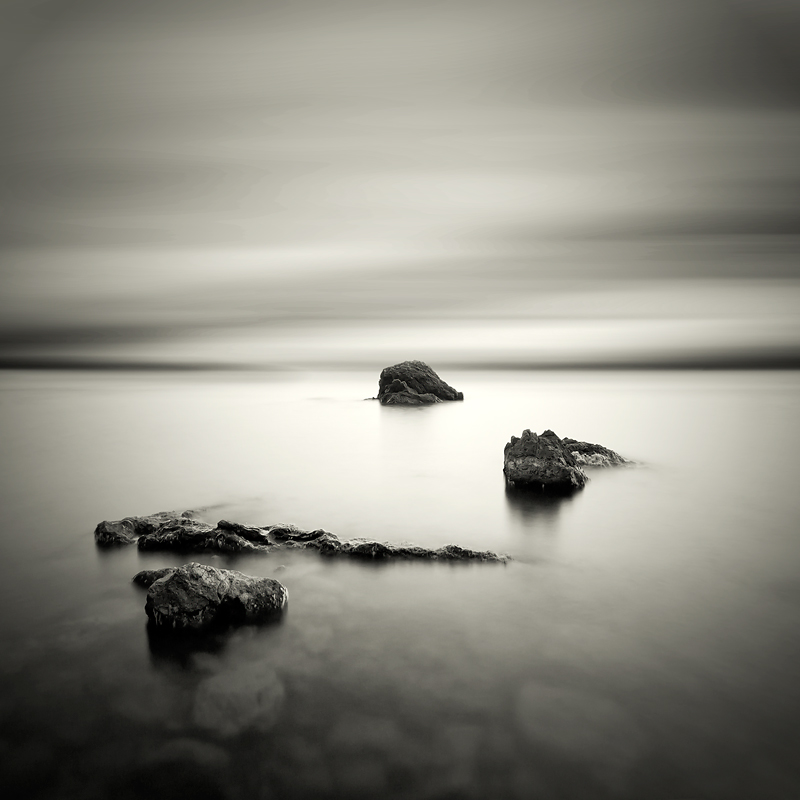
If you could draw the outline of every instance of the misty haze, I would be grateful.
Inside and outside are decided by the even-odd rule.
[[[544,800],[793,800],[800,795],[797,665],[800,654],[800,503],[793,457],[800,444],[800,5],[793,0],[444,0],[440,2],[220,0],[6,0],[0,4],[0,499],[4,513],[0,677],[0,780],[22,798],[540,798]],[[267,622],[227,598],[212,630],[186,634],[163,624],[169,603],[156,599],[191,561],[288,591]],[[411,360],[428,364],[448,386],[416,384],[416,366],[381,372]],[[613,466],[580,447],[599,444],[621,456]]]

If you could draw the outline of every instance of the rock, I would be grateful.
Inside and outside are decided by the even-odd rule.
[[[342,542],[333,534],[328,534],[306,543],[304,548],[317,550],[322,554],[328,556],[347,556],[364,559],[377,560],[388,560],[475,561],[503,563],[508,562],[508,557],[496,554],[490,551],[477,551],[453,545],[447,545],[437,549],[432,549],[409,545],[393,545],[372,540],[358,539]]]
[[[301,542],[316,539],[327,534],[327,532],[321,529],[310,531],[305,531],[294,525],[288,524],[276,524],[267,528],[271,537],[279,541],[288,541]]]
[[[194,519],[194,511],[180,512],[163,512],[143,517],[129,517],[116,521],[104,521],[98,524],[95,530],[96,544],[103,547],[138,543],[138,548],[145,551],[168,550],[187,553],[208,552],[231,553],[248,553],[261,552],[270,547],[272,543],[265,529],[220,520],[216,526]]]
[[[382,405],[418,405],[446,401],[463,400],[463,393],[457,391],[440,379],[436,373],[426,364],[420,361],[407,361],[385,368],[380,374],[378,398]]]
[[[133,544],[139,535],[136,531],[133,520],[129,518],[116,521],[102,521],[96,527],[94,532],[95,540],[98,546],[105,547]]]
[[[386,386],[380,399],[383,405],[424,405],[444,402],[433,393],[419,393],[410,388],[407,383],[398,379],[394,379],[391,383]]]
[[[516,485],[534,486],[546,490],[568,492],[583,488],[587,479],[579,467],[576,460],[557,435],[551,430],[544,431],[540,436],[526,429],[520,438],[513,436],[504,449],[504,472],[508,481]]]
[[[183,512],[159,512],[155,514],[139,517],[129,517],[116,521],[103,521],[97,525],[94,532],[96,543],[100,546],[111,546],[132,544],[137,541],[139,537],[154,533],[166,524],[178,521],[183,522],[193,521],[196,513],[192,511]]]
[[[154,582],[174,572],[176,568],[172,567],[167,567],[165,568],[150,570],[145,570],[138,573],[133,577],[132,582],[142,586],[145,588],[149,588]]]
[[[152,624],[156,627],[199,631],[211,628],[221,628],[232,624],[255,623],[274,617],[282,611],[288,599],[288,593],[285,587],[274,579],[249,576],[234,570],[225,570],[193,562],[171,571],[151,584],[148,590],[145,610]]]
[[[152,532],[138,537],[138,548],[145,551],[209,552],[222,553],[268,553],[286,550],[312,549],[324,555],[338,555],[374,559],[424,559],[428,560],[506,562],[508,558],[488,551],[475,551],[451,544],[435,550],[411,545],[395,545],[364,539],[342,541],[334,534],[322,529],[307,531],[290,524],[277,524],[270,526],[254,527],[221,520],[215,526],[186,517],[173,515]],[[159,570],[144,570],[133,578],[134,582],[147,588],[175,568],[167,568]],[[135,535],[139,519],[151,520],[156,517],[138,518],[131,517],[124,520],[97,525],[120,526],[125,522],[125,530]]]
[[[254,544],[249,538],[245,538],[229,527],[214,527],[206,523],[189,520],[178,520],[163,525],[153,533],[138,538],[138,549],[147,551],[167,549],[182,552],[189,552],[252,553],[266,550],[269,546],[269,540],[264,532],[259,532],[261,544]],[[255,537],[254,529],[238,526],[250,537]],[[224,525],[232,525],[223,521]]]
[[[607,467],[624,465],[633,463],[614,451],[601,445],[578,441],[565,437],[562,441],[567,450],[571,453],[579,466],[598,467]]]

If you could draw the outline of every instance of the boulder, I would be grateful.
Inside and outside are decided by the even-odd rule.
[[[463,400],[463,394],[447,384],[424,362],[412,360],[403,362],[383,369],[380,375],[378,398],[382,405],[400,404],[405,405],[417,405],[445,401]],[[397,394],[397,399],[391,399]]]
[[[504,449],[504,471],[507,480],[518,486],[525,485],[551,491],[570,492],[584,487],[587,479],[572,454],[564,445],[561,439],[552,430],[545,430],[540,436],[526,429],[520,438],[513,436]]]
[[[148,588],[157,580],[173,573],[178,568],[172,567],[168,567],[164,568],[151,570],[144,570],[138,573],[133,577],[132,581],[137,584],[143,586],[144,588]]]
[[[215,628],[223,628],[233,624],[256,623],[275,617],[285,608],[289,594],[282,584],[271,578],[249,576],[234,570],[225,570],[193,562],[170,571],[150,584],[147,595],[145,610],[150,621],[155,627],[198,631]],[[142,583],[138,575],[133,580]]]
[[[390,384],[386,386],[383,394],[380,399],[383,405],[425,405],[444,402],[433,393],[426,393],[420,394],[409,387],[405,382],[395,378]]]
[[[601,445],[578,441],[565,437],[562,441],[566,448],[572,455],[579,466],[594,467],[606,467],[626,465],[633,463],[614,451]]]

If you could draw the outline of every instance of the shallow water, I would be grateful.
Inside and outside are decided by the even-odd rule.
[[[800,376],[795,373],[446,373],[467,400],[418,409],[386,408],[364,400],[378,389],[375,374],[159,375],[6,372],[0,378],[2,536],[0,762],[5,783],[33,797],[120,798],[191,796],[196,798],[341,797],[434,798],[795,798],[800,795],[800,768],[796,764],[800,692],[796,677],[800,645],[800,494],[796,489]],[[513,555],[510,565],[372,564],[322,559],[310,553],[238,558],[191,558],[279,579],[289,588],[289,609],[281,623],[236,631],[187,650],[147,634],[143,593],[129,581],[139,569],[187,562],[190,557],[95,549],[91,531],[99,520],[183,508],[204,508],[207,518],[328,528],[344,539],[359,536],[438,547],[449,542]],[[506,492],[502,472],[502,447],[512,434],[549,427],[562,435],[602,443],[639,462],[635,467],[593,472],[587,489],[571,498],[534,498]]]

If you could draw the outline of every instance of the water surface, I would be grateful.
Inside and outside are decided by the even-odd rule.
[[[797,373],[536,373],[466,372],[444,375],[467,399],[422,409],[385,408],[364,399],[377,391],[375,374],[173,375],[7,372],[0,376],[2,538],[0,764],[5,781],[31,797],[218,797],[557,798],[792,798],[800,796],[800,769],[796,768],[800,610],[796,413],[800,381]],[[99,520],[183,508],[203,508],[207,518],[328,528],[344,539],[359,536],[437,547],[448,543],[509,553],[510,565],[376,564],[330,561],[305,553],[239,558],[192,558],[282,580],[290,592],[289,610],[280,624],[236,631],[193,648],[176,647],[147,633],[143,592],[129,582],[139,569],[186,562],[186,556],[95,549],[91,531]],[[592,473],[586,490],[570,498],[538,498],[507,491],[502,474],[502,445],[525,428],[602,443],[639,462],[636,467]]]

